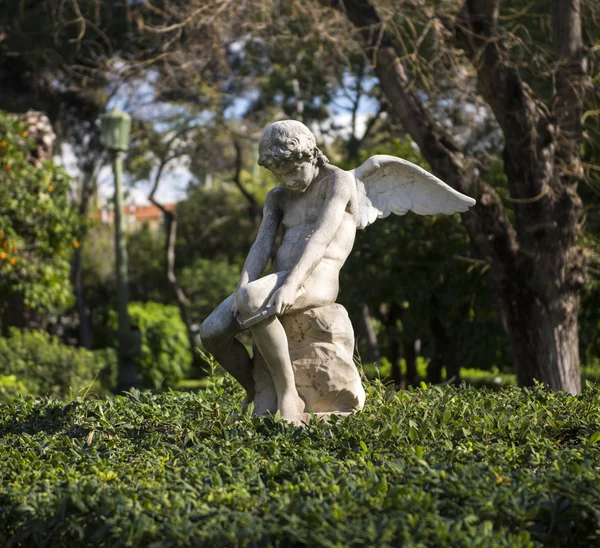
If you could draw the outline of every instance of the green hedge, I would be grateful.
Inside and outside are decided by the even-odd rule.
[[[95,393],[103,393],[114,384],[117,367],[116,353],[111,349],[91,351],[85,349],[63,344],[57,338],[43,331],[21,331],[17,329],[11,329],[8,338],[0,337],[0,401],[7,401],[21,395],[48,395],[63,398],[74,397],[88,389]]]
[[[299,429],[242,415],[238,405],[242,395],[226,378],[202,393],[139,393],[103,400],[87,399],[70,402],[29,399],[0,407],[0,546],[156,546],[440,546],[465,547],[599,546],[600,540],[600,388],[590,385],[580,397],[534,389],[508,388],[498,393],[485,389],[442,387],[388,394],[379,382],[369,386],[366,410],[352,417]]]
[[[192,356],[185,325],[181,319],[178,308],[174,306],[152,302],[138,303],[129,303],[128,309],[132,324],[136,325],[140,329],[142,340],[141,352],[137,360],[138,370],[144,386],[156,390],[165,386],[172,386],[188,376],[191,370]],[[109,322],[115,333],[118,325],[116,312],[112,311]]]

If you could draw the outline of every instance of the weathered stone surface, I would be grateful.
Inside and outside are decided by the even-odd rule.
[[[311,411],[317,414],[348,414],[362,409],[365,399],[365,393],[357,370],[353,360],[354,342],[354,333],[346,310],[339,303],[279,317],[286,332],[298,392],[305,404],[305,412]],[[261,415],[277,411],[277,399],[273,383],[265,362],[255,350],[253,373],[256,386],[255,413]]]

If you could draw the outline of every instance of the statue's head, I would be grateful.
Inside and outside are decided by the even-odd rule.
[[[316,145],[315,137],[308,127],[299,121],[291,120],[286,120],[270,124],[264,132],[259,145],[259,155],[258,164],[268,169],[275,167],[282,163],[302,161],[309,161],[319,166],[328,163],[328,159]]]
[[[316,145],[315,137],[309,129],[299,121],[287,120],[270,124],[264,133],[259,145],[259,155],[258,164],[270,170],[281,184],[293,190],[304,191],[308,187],[319,167],[329,162],[327,158]]]

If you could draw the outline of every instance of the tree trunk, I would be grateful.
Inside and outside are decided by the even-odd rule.
[[[71,266],[71,281],[73,288],[76,308],[79,319],[79,344],[84,348],[91,349],[93,345],[93,333],[90,318],[87,309],[85,299],[85,290],[82,278],[82,256],[81,247],[74,251]]]
[[[438,300],[436,294],[432,292],[431,301],[431,313],[430,328],[434,341],[434,348],[435,366],[432,361],[428,370],[428,381],[436,384],[442,382],[442,368],[446,369],[446,384],[460,384],[461,380],[460,371],[460,365],[458,358],[462,327],[467,319],[471,305],[470,299],[457,297],[451,318],[445,318],[445,324],[440,315]]]
[[[243,165],[242,146],[238,140],[234,139],[233,143],[235,151],[236,151],[235,170],[233,181],[248,203],[248,214],[254,228],[258,227],[260,224],[262,216],[262,208],[253,194],[247,190],[242,182],[241,177]]]
[[[441,343],[443,339],[438,338],[434,340],[434,351],[430,359],[430,361],[427,367],[427,374],[426,379],[428,384],[440,384],[442,381],[443,355]]]
[[[427,382],[434,384],[440,384],[443,380],[442,369],[446,368],[446,382],[450,384],[460,384],[460,365],[458,362],[458,357],[459,339],[456,333],[450,332],[446,329],[440,319],[436,314],[432,314],[430,322],[430,328],[433,338],[433,346],[434,350],[432,358],[427,370]]]
[[[162,159],[158,167],[154,180],[153,186],[148,197],[149,201],[162,211],[165,224],[165,272],[175,297],[182,321],[186,327],[186,332],[192,356],[192,370],[194,375],[198,377],[204,377],[207,373],[204,367],[202,359],[198,352],[194,333],[188,311],[190,303],[175,274],[175,265],[176,255],[175,250],[177,231],[177,222],[176,211],[170,211],[154,197],[161,181],[162,174],[167,164],[177,157],[166,154]],[[235,147],[238,154],[238,165],[236,178],[239,182],[239,174],[241,170],[241,148]],[[169,145],[173,143],[173,138]]]
[[[396,388],[404,388],[404,381],[401,368],[400,341],[397,323],[401,316],[403,310],[395,300],[390,303],[385,324],[388,340],[388,355],[391,365],[392,378]]]
[[[449,384],[459,385],[461,381],[460,370],[460,364],[458,360],[458,352],[460,339],[457,337],[452,335],[446,340],[446,344],[444,349],[443,358],[446,371],[446,382]]]
[[[453,359],[451,354],[452,344],[452,334],[447,331],[439,315],[438,301],[435,293],[432,293],[430,301],[430,330],[433,340],[433,350],[431,360],[427,369],[427,381],[432,384],[440,384],[443,379],[442,369],[449,366],[448,361]],[[451,377],[448,373],[447,378]]]
[[[76,310],[79,318],[79,343],[83,348],[91,349],[93,345],[93,332],[89,313],[86,306],[85,289],[82,278],[82,252],[84,244],[84,235],[82,232],[78,239],[80,246],[74,251],[71,263],[71,281],[74,293]],[[79,215],[84,219],[87,215],[89,202],[94,192],[96,181],[96,171],[100,164],[100,161],[92,163],[90,171],[83,178],[81,184],[81,191],[80,202],[78,207]]]
[[[441,384],[443,377],[442,372],[445,362],[446,348],[448,340],[442,323],[435,313],[430,315],[430,329],[433,340],[433,352],[427,370],[427,382],[431,384]]]
[[[418,375],[416,362],[417,356],[414,337],[409,336],[403,336],[403,353],[406,363],[406,375],[405,382],[406,386],[414,386],[418,385],[420,380]]]
[[[577,190],[578,181],[583,176],[579,154],[579,142],[581,138],[581,111],[586,82],[586,66],[582,41],[579,0],[556,0],[553,4],[553,39],[559,59],[552,113],[533,95],[531,90],[522,80],[519,71],[508,63],[502,44],[496,41],[499,1],[473,0],[464,4],[456,39],[464,48],[477,71],[479,90],[492,109],[505,137],[504,164],[514,208],[519,247],[513,262],[506,265],[510,282],[497,287],[519,384],[530,385],[536,379],[554,388],[577,394],[581,389],[577,323],[579,292],[585,281],[585,264],[583,252],[577,245],[578,225],[581,203]]]
[[[566,299],[551,311],[538,300],[523,299],[512,302],[512,312],[508,316],[506,323],[513,359],[515,363],[518,382],[521,386],[533,385],[533,379],[541,380],[555,390],[563,390],[575,394],[581,391],[581,382],[579,371],[578,336],[577,321],[579,305],[579,297],[575,294]],[[510,307],[511,303],[505,303],[506,308]],[[549,369],[548,365],[553,363],[554,367]]]
[[[202,359],[197,350],[197,346],[188,312],[189,301],[180,285],[175,274],[175,248],[177,229],[177,219],[174,213],[167,210],[157,204],[153,198],[153,202],[162,209],[165,217],[166,245],[166,265],[167,277],[171,285],[179,310],[181,318],[186,327],[186,331],[192,355],[192,370],[195,376],[202,377],[206,375]]]
[[[321,1],[342,10],[350,21],[362,31],[366,55],[371,59],[385,95],[406,130],[417,144],[436,175],[456,189],[477,198],[477,205],[461,217],[478,256],[490,263],[488,277],[502,310],[519,382],[528,385],[536,378],[554,388],[576,393],[580,391],[577,322],[580,290],[585,280],[584,256],[576,244],[578,221],[581,204],[576,189],[582,174],[579,152],[582,102],[588,81],[581,32],[580,0],[556,0],[553,4],[553,34],[559,59],[552,113],[535,97],[517,69],[510,64],[498,28],[499,0],[466,0],[456,27],[449,28],[477,72],[478,90],[492,110],[505,138],[504,165],[514,209],[514,225],[497,193],[479,178],[455,141],[435,119],[413,87],[394,48],[395,38],[387,32],[370,0]]]
[[[378,363],[381,359],[381,355],[376,335],[373,327],[369,308],[367,304],[363,302],[359,323],[360,334],[364,337],[367,347],[367,361],[371,363]]]

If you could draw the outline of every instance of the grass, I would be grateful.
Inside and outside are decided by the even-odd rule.
[[[327,424],[314,421],[305,430],[241,414],[238,404],[242,396],[225,377],[201,392],[155,394],[134,392],[125,397],[65,401],[29,398],[0,406],[0,546],[327,546],[437,546],[470,547],[591,546],[600,544],[600,388],[590,383],[581,397],[549,392],[539,386],[532,389],[507,388],[501,391],[474,388],[428,387],[398,393],[388,392],[380,382],[369,383],[367,405],[363,413]]]

